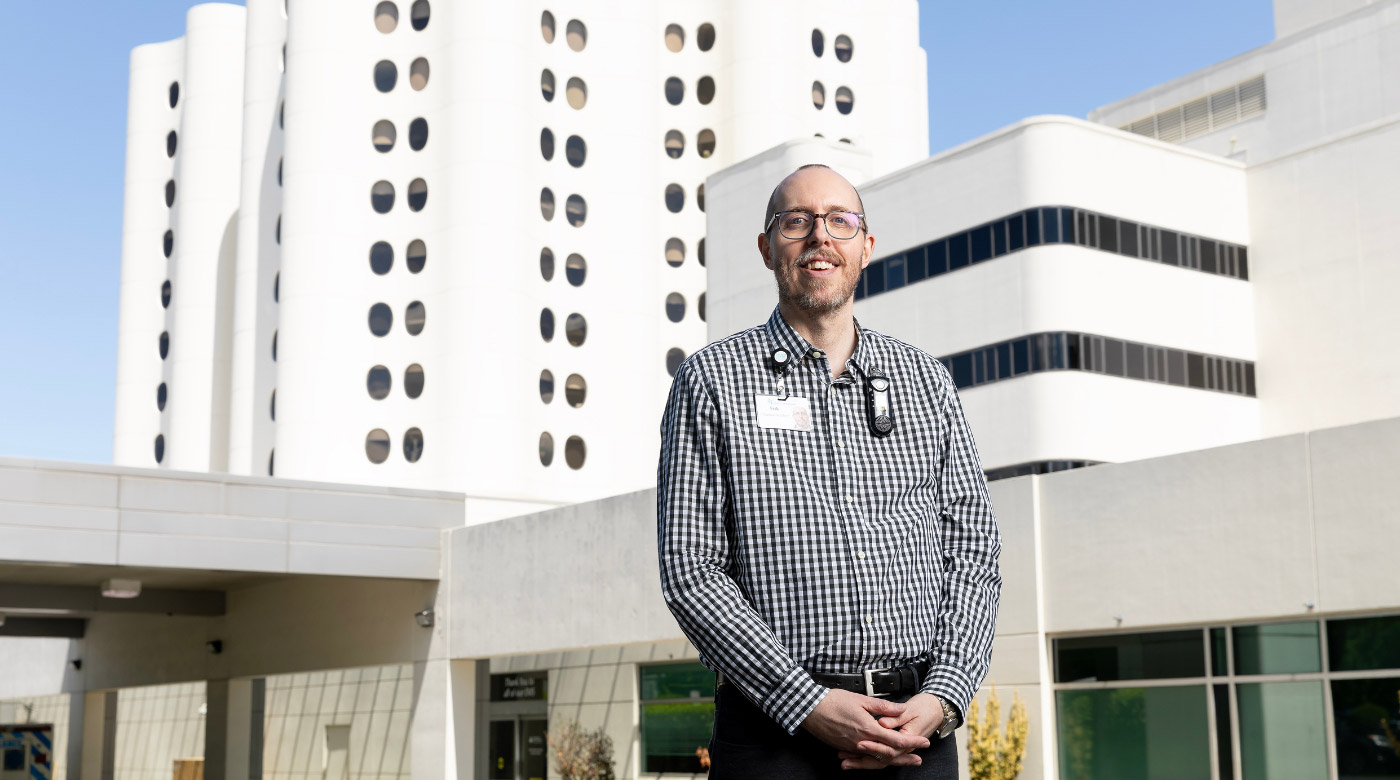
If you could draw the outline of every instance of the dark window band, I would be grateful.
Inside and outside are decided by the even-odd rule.
[[[1024,463],[984,470],[986,480],[991,481],[1021,476],[1039,474],[1045,474],[1095,465],[1099,465],[1102,461],[1082,460],[1047,460]]]
[[[1252,397],[1256,395],[1254,362],[1086,334],[1069,332],[1052,332],[1029,335],[940,358],[961,390],[1030,373],[1061,370],[1078,370]]]
[[[1248,247],[1133,222],[1074,207],[1046,207],[1029,209],[870,263],[863,274],[854,297],[859,300],[1033,246],[1049,244],[1073,244],[1125,256],[1248,281]]]

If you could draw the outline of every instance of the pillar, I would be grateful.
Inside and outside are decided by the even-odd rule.
[[[474,659],[458,660],[437,659],[414,664],[414,698],[410,745],[410,768],[412,780],[439,780],[446,778],[465,780],[485,776],[485,768],[477,766],[484,758],[484,751],[477,751],[479,732],[485,730],[484,710],[478,701],[477,693],[482,670],[487,668],[486,663]]]

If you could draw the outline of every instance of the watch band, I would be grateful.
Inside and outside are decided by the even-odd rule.
[[[936,733],[940,739],[946,738],[955,731],[959,724],[957,714],[944,697],[934,695],[942,707],[944,718],[943,722]]]

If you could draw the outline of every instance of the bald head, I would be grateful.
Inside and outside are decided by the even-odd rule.
[[[800,167],[783,179],[773,190],[768,201],[763,221],[765,233],[769,233],[769,222],[774,214],[785,210],[808,209],[820,212],[831,210],[844,210],[857,212],[863,215],[865,211],[858,191],[841,175],[825,164],[811,163]],[[829,192],[833,191],[842,193],[837,199],[843,201],[849,196],[849,201],[838,203],[798,203],[793,199],[800,192],[809,191],[813,186],[823,187]],[[869,233],[868,220],[862,217],[862,227]]]

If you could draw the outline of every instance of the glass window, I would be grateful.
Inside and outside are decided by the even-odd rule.
[[[908,283],[913,283],[924,279],[927,275],[925,257],[925,247],[921,246],[910,250],[905,253],[906,263],[906,273]]]
[[[386,119],[381,119],[375,123],[372,129],[372,143],[375,149],[380,152],[388,152],[394,147],[396,140],[396,129],[392,122]]]
[[[555,149],[555,140],[552,131],[547,127],[541,129],[540,140],[540,148],[543,159],[547,161],[551,161],[553,157]]]
[[[583,466],[586,458],[586,447],[582,438],[576,435],[567,437],[565,445],[565,461],[569,468],[577,470]]]
[[[154,441],[154,452],[156,463],[162,463],[165,452],[165,442],[163,434],[158,434]]]
[[[1321,671],[1319,624],[1315,621],[1235,627],[1233,631],[1235,675],[1304,673]]]
[[[1045,243],[1057,243],[1062,240],[1060,231],[1059,210],[1055,208],[1042,208],[1041,212],[1043,223]]]
[[[981,226],[970,231],[971,255],[971,262],[975,263],[983,261],[991,257],[992,250],[990,226]]]
[[[582,108],[586,105],[587,97],[587,89],[586,84],[581,78],[575,77],[571,77],[566,84],[566,99],[569,105],[576,110]]]
[[[551,281],[554,275],[555,269],[555,258],[551,249],[547,247],[543,247],[540,253],[540,271],[542,278],[546,281]]]
[[[1129,342],[1126,345],[1126,375],[1131,378],[1140,379],[1145,379],[1145,345]]]
[[[1098,245],[1100,249],[1117,253],[1119,249],[1119,221],[1111,217],[1099,216],[1098,221],[1099,238]]]
[[[1205,383],[1204,356],[1193,353],[1186,353],[1187,377],[1187,384],[1192,387],[1204,389]]]
[[[1061,370],[1067,368],[1068,364],[1067,347],[1067,334],[1048,334],[1046,338],[1048,345],[1048,353],[1049,367],[1053,370]]]
[[[393,62],[386,60],[381,60],[375,66],[373,72],[373,80],[376,88],[382,93],[386,93],[392,90],[396,84],[397,74],[397,69]]]
[[[842,34],[837,36],[834,46],[834,52],[838,60],[844,63],[850,61],[853,53],[853,43],[849,36]]]
[[[1229,686],[1225,684],[1217,684],[1212,687],[1212,695],[1216,721],[1216,741],[1219,775],[1220,780],[1230,780],[1234,777],[1232,741],[1232,713],[1229,694]],[[1212,635],[1218,631],[1223,635],[1223,629],[1212,629]]]
[[[1237,684],[1236,691],[1239,719],[1239,736],[1243,780],[1309,780],[1328,776],[1322,680]]]
[[[1338,773],[1341,777],[1400,778],[1400,744],[1396,741],[1400,733],[1400,677],[1333,681],[1331,686]],[[1329,642],[1333,624],[1328,622]]]
[[[1248,280],[1247,253],[1247,247],[1238,247],[1236,253],[1237,267],[1238,265],[1237,274],[1240,279]]]
[[[1030,345],[1028,339],[1018,339],[1012,343],[1012,358],[1013,362],[1011,375],[1018,375],[1026,373],[1030,370],[1030,365],[1029,350]]]
[[[1330,671],[1340,671],[1383,669],[1400,669],[1400,615],[1328,621],[1327,627]]]
[[[157,391],[157,401],[158,411],[163,411],[165,407],[167,400],[168,391],[166,383],[163,382],[159,384]]]
[[[879,294],[885,291],[885,284],[884,261],[876,261],[869,264],[864,273],[866,284],[866,292],[867,296]]]
[[[678,183],[672,183],[667,185],[664,191],[664,201],[667,209],[672,213],[678,213],[683,209],[685,196],[683,188]]]
[[[906,282],[905,261],[903,255],[897,255],[884,260],[884,264],[886,269],[886,286],[887,290],[893,290],[904,286]]]
[[[697,662],[640,667],[641,715],[640,729],[643,772],[666,772],[703,773],[696,748],[708,746],[713,727],[715,680],[714,673]]]
[[[996,359],[996,364],[994,368],[989,361],[989,379],[1001,379],[1008,378],[1012,375],[1011,368],[1011,346],[1010,342],[1004,342],[995,346]]]
[[[1008,249],[1007,232],[1007,220],[999,220],[990,226],[993,239],[993,254],[998,257],[1007,253]]]
[[[419,301],[413,301],[407,307],[405,313],[405,327],[410,335],[417,335],[421,333],[424,327],[426,316],[424,304]]]
[[[824,34],[818,29],[812,29],[811,42],[813,52],[816,57],[821,57],[824,52]]]
[[[376,365],[369,370],[366,380],[367,390],[372,399],[381,400],[388,396],[391,390],[392,376],[388,368],[382,365]]]
[[[554,396],[554,377],[551,371],[546,369],[541,371],[539,382],[539,391],[542,402],[547,404],[551,402]]]
[[[372,272],[377,275],[385,275],[391,270],[393,262],[393,249],[387,242],[377,241],[371,247],[369,258]]]
[[[678,267],[683,264],[686,253],[686,248],[684,243],[680,238],[672,237],[667,240],[665,247],[665,258],[668,265],[672,267]]]
[[[844,115],[850,114],[853,110],[854,98],[852,90],[846,86],[842,86],[837,89],[835,97],[837,110]]]
[[[1139,256],[1138,245],[1138,234],[1139,226],[1135,223],[1124,221],[1119,222],[1119,250],[1122,254],[1134,257]]]
[[[428,24],[430,17],[430,5],[428,0],[416,0],[412,5],[410,9],[410,20],[412,28],[416,31],[421,31],[425,29]]]
[[[543,308],[540,314],[540,330],[542,338],[545,342],[550,342],[554,336],[555,328],[555,318],[552,310],[548,308]]]
[[[950,271],[955,270],[968,265],[969,259],[969,233],[962,233],[951,237],[948,241],[948,267]]]
[[[393,185],[387,181],[381,180],[373,185],[371,191],[371,201],[373,210],[377,213],[384,214],[391,210],[394,202],[395,194]]]
[[[547,44],[552,43],[555,37],[556,27],[555,17],[547,10],[542,13],[541,20],[541,31],[542,37]]]
[[[1199,241],[1200,259],[1200,266],[1201,270],[1212,273],[1217,272],[1217,262],[1216,253],[1217,245],[1214,241],[1204,240]]]
[[[715,84],[714,79],[710,76],[703,76],[698,80],[696,88],[696,97],[699,103],[703,105],[708,105],[713,99],[715,95]]]
[[[951,371],[956,387],[963,388],[971,386],[973,378],[972,373],[972,360],[970,354],[966,353],[960,355],[954,356],[951,361],[952,366]]]
[[[1104,339],[1105,365],[1106,373],[1115,376],[1125,376],[1124,352],[1124,342],[1116,339]]]
[[[1074,210],[1066,208],[1059,210],[1059,240],[1063,243],[1073,243],[1073,220]]]
[[[1025,242],[1026,246],[1035,246],[1041,244],[1041,237],[1040,210],[1036,209],[1032,209],[1024,213],[1025,235]]]
[[[411,399],[417,399],[422,393],[425,381],[424,371],[421,365],[416,363],[410,365],[405,369],[404,380],[404,390],[406,395]]]
[[[403,453],[406,460],[411,463],[416,462],[421,458],[424,447],[423,435],[421,429],[414,427],[409,429],[405,432],[402,444]]]
[[[1008,251],[1016,251],[1026,246],[1023,215],[1017,214],[1007,220],[1008,246]]]
[[[1178,241],[1179,235],[1173,231],[1160,230],[1161,254],[1161,262],[1170,265],[1178,265],[1179,261],[1179,245]]]
[[[565,267],[565,273],[566,279],[570,285],[576,287],[580,286],[584,283],[587,273],[587,263],[584,257],[577,253],[572,253],[566,258]]]
[[[664,83],[664,92],[667,102],[672,105],[678,105],[682,102],[684,95],[684,85],[681,79],[674,77],[668,77]]]
[[[550,188],[546,187],[540,191],[540,209],[542,217],[547,221],[551,221],[554,215],[556,206],[555,197]]]
[[[667,49],[672,52],[677,52],[681,51],[684,45],[685,36],[683,28],[679,25],[674,23],[668,25],[664,34],[664,41]]]
[[[1255,396],[1255,371],[1253,363],[1248,363],[1244,365],[1245,375],[1245,393],[1249,396]]]
[[[1078,690],[1063,690],[1056,693],[1060,777],[1064,780],[1096,780],[1107,777],[1116,780],[1172,780],[1210,777],[1206,687],[1198,686]]]
[[[585,318],[581,315],[577,313],[572,313],[566,318],[565,327],[565,332],[566,338],[571,345],[575,346],[579,346],[583,344],[587,335],[587,324]]]
[[[698,48],[702,51],[709,51],[715,44],[716,33],[713,25],[709,23],[702,23],[697,29],[696,42]]]
[[[552,435],[546,432],[540,434],[538,445],[539,458],[542,466],[547,466],[551,465],[554,452],[554,445]]]
[[[415,178],[410,184],[408,189],[407,200],[410,210],[416,212],[421,211],[424,207],[428,198],[428,188],[424,179],[420,178]]]
[[[947,240],[941,240],[928,245],[926,254],[928,275],[929,277],[940,275],[948,271],[948,249],[949,245]]]
[[[387,460],[390,448],[390,440],[387,432],[382,429],[375,429],[368,433],[365,442],[365,449],[367,457],[372,463],[379,464]]]
[[[667,351],[665,358],[666,369],[669,376],[674,377],[677,370],[686,358],[686,354],[682,349],[673,347]]]
[[[426,243],[420,239],[413,239],[408,245],[406,251],[406,266],[410,273],[416,274],[422,271],[425,266],[426,260]]]
[[[587,37],[587,33],[586,26],[580,20],[574,19],[569,21],[566,27],[566,43],[570,49],[576,52],[582,51],[586,47]]]
[[[1201,630],[1185,630],[1102,636],[1055,639],[1056,682],[1080,682],[1195,677],[1205,677],[1203,639]]]
[[[567,377],[565,384],[565,398],[567,403],[571,406],[577,408],[582,406],[586,399],[587,391],[587,385],[585,380],[580,374],[572,374]]]
[[[552,102],[555,94],[556,84],[556,79],[552,72],[548,69],[544,69],[541,74],[541,90],[543,98],[548,102]]]
[[[411,149],[415,151],[421,151],[425,146],[428,139],[428,125],[425,119],[420,117],[411,121],[409,128],[409,144]]]
[[[667,317],[671,322],[676,323],[680,322],[684,318],[686,307],[686,301],[684,296],[676,291],[668,294],[665,300],[665,312]]]
[[[387,334],[391,328],[393,318],[392,311],[388,305],[381,302],[373,305],[369,312],[368,319],[369,327],[373,335],[381,337]]]
[[[714,152],[716,141],[716,136],[713,130],[709,129],[702,129],[697,136],[697,151],[701,158],[709,158]]]

